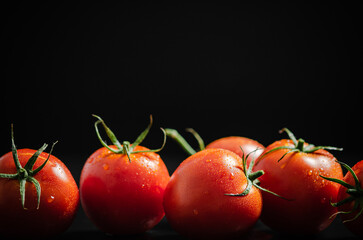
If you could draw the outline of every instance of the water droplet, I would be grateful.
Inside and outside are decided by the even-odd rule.
[[[209,159],[205,161],[208,163],[212,161]]]
[[[234,175],[233,171],[230,175],[230,179],[233,180],[234,179]]]
[[[50,203],[54,201],[54,196],[50,196],[47,198],[47,202]]]
[[[103,164],[103,168],[104,170],[108,170],[109,169],[109,165],[107,164]]]
[[[310,176],[312,175],[312,171],[311,169],[308,173],[309,177]]]
[[[194,215],[198,215],[199,213],[197,209],[194,209],[193,211]]]
[[[323,172],[325,170],[322,168],[320,168],[320,171]]]
[[[287,163],[286,162],[280,165],[282,166],[280,167],[281,169],[285,168],[285,167]]]
[[[326,198],[322,198],[321,201],[322,204],[326,203],[327,198],[326,200]]]
[[[145,186],[145,184],[141,184],[143,185],[140,187],[144,188]]]

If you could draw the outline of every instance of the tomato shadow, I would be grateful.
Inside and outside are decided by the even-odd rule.
[[[349,240],[358,239],[353,234],[346,229],[344,225],[340,221],[336,219],[328,228],[321,232],[315,235],[300,235],[282,234],[272,230],[260,221],[259,220],[253,229],[252,229],[244,239],[251,240],[289,240],[293,239],[300,240]]]
[[[243,238],[243,239],[250,240],[292,240],[290,239],[299,240],[350,240],[357,239],[357,237],[351,236],[339,236],[339,234],[336,235],[338,236],[333,236],[330,234],[304,235],[294,235],[282,234],[274,232],[271,230],[252,230],[248,235]]]
[[[169,239],[182,240],[186,239],[174,232],[160,231],[151,231],[143,234],[137,235],[124,236],[110,235],[97,230],[95,231],[78,231],[66,233],[61,236],[58,236],[55,240],[72,239],[76,239],[99,240],[109,240],[113,239],[126,240],[151,240],[162,239],[164,240]]]

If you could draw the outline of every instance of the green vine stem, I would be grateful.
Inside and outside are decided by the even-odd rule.
[[[268,154],[275,151],[283,149],[287,149],[290,151],[288,151],[282,155],[280,159],[277,161],[281,161],[287,154],[294,152],[312,153],[318,150],[322,149],[327,150],[332,150],[341,151],[344,149],[330,146],[316,146],[312,144],[307,144],[309,145],[305,146],[305,142],[301,137],[297,140],[293,133],[288,129],[284,128],[279,131],[280,134],[284,132],[286,132],[291,140],[293,141],[294,145],[295,146],[282,146],[274,148],[270,150],[263,154],[260,158],[261,159]]]
[[[362,214],[363,210],[363,190],[360,186],[360,182],[357,176],[351,167],[350,167],[346,164],[342,162],[336,161],[339,163],[350,172],[353,177],[355,184],[354,186],[347,183],[342,180],[334,178],[327,177],[320,175],[319,176],[326,180],[334,182],[339,184],[347,188],[346,193],[348,193],[350,196],[336,203],[332,203],[330,204],[334,207],[338,207],[350,202],[354,201],[354,205],[351,211],[343,212],[345,211],[339,211],[331,216],[331,218],[338,214],[350,214],[354,212],[354,211],[358,211],[358,213],[351,219],[345,220],[344,223],[353,221],[359,217]]]
[[[19,181],[19,187],[22,207],[25,209],[25,188],[26,182],[30,182],[35,186],[37,194],[37,209],[39,209],[40,203],[41,191],[41,187],[38,181],[34,177],[38,172],[42,170],[47,163],[52,152],[53,148],[57,141],[53,143],[53,144],[46,160],[37,168],[33,170],[33,167],[40,154],[49,146],[45,144],[31,156],[24,167],[20,163],[14,139],[13,124],[11,124],[11,131],[12,153],[17,173],[13,174],[0,173],[0,178],[11,179]]]
[[[203,140],[199,134],[192,128],[187,128],[186,131],[192,134],[197,141],[199,146],[200,151],[205,149],[205,145]]]
[[[168,128],[166,128],[165,131],[167,136],[170,137],[177,142],[188,155],[194,155],[196,152],[189,144],[180,134],[177,130]]]
[[[127,155],[130,162],[131,164],[131,159],[130,155],[132,154],[148,152],[157,152],[161,151],[164,147],[166,142],[166,134],[165,129],[161,128],[162,131],[164,136],[163,143],[161,147],[157,149],[148,150],[134,151],[135,147],[139,145],[144,140],[147,135],[148,134],[153,122],[152,117],[152,115],[150,115],[150,120],[149,124],[146,129],[142,132],[132,144],[128,141],[123,141],[122,144],[120,143],[115,135],[108,126],[107,126],[102,118],[96,115],[93,114],[91,115],[98,119],[95,123],[94,125],[97,137],[102,145],[112,152],[118,154],[125,154]],[[110,147],[102,138],[99,132],[98,125],[101,123],[108,137],[111,141],[116,147],[116,149]]]

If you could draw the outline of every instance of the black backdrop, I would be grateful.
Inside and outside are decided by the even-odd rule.
[[[25,1],[1,7],[1,56],[3,60],[0,101],[1,113],[1,154],[10,151],[10,122],[15,124],[16,143],[19,148],[38,148],[45,142],[60,140],[55,150],[55,156],[77,155],[82,163],[99,145],[93,129],[94,118],[90,114],[95,113],[103,117],[121,140],[133,140],[147,126],[149,113],[154,115],[154,127],[143,145],[156,148],[161,144],[162,134],[158,127],[172,127],[182,131],[187,127],[193,127],[209,142],[217,138],[230,135],[239,135],[253,138],[266,145],[282,137],[277,133],[280,128],[287,127],[309,142],[319,145],[332,145],[345,148],[346,154],[356,154],[358,160],[363,157],[360,153],[362,145],[361,97],[362,63],[362,22],[361,7],[357,0],[346,3],[281,4],[260,2],[256,3],[206,4],[171,4],[112,2],[37,3]],[[164,152],[181,152],[174,143],[168,142]]]
[[[148,124],[149,114],[154,114],[154,127],[142,145],[152,148],[160,147],[163,135],[158,127],[171,127],[182,131],[187,127],[192,127],[199,132],[207,143],[220,137],[238,135],[253,138],[265,145],[283,137],[278,134],[279,129],[287,127],[310,143],[344,147],[344,153],[333,153],[338,159],[352,164],[362,158],[362,86],[362,7],[358,1],[303,4],[282,4],[264,2],[220,4],[146,4],[110,1],[94,3],[73,1],[70,5],[62,2],[35,3],[31,1],[17,1],[0,8],[2,73],[0,95],[0,155],[10,151],[10,124],[14,122],[17,147],[38,149],[43,143],[59,141],[54,152],[70,169],[78,184],[81,168],[88,156],[100,146],[94,131],[92,112],[101,116],[121,140],[133,141]],[[73,236],[86,236],[90,239],[104,238],[86,218],[81,208],[66,237]],[[171,173],[186,155],[170,140],[161,154]],[[348,237],[350,233],[337,221],[322,237]],[[169,234],[174,239],[179,236],[164,222],[156,228],[156,237],[151,233],[150,239],[164,238]],[[193,140],[188,134],[187,140]]]

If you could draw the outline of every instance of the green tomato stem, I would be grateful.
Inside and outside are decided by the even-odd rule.
[[[149,132],[150,129],[152,125],[152,117],[150,114],[150,122],[146,129],[139,135],[135,141],[131,144],[127,141],[123,141],[123,144],[120,144],[120,143],[115,135],[111,130],[105,123],[102,118],[94,114],[91,115],[95,117],[98,119],[95,123],[94,125],[96,133],[97,136],[101,144],[106,148],[112,152],[116,154],[126,154],[131,164],[131,154],[149,152],[158,152],[162,150],[165,145],[166,139],[166,134],[164,130],[165,129],[161,129],[164,135],[164,140],[162,145],[160,148],[156,149],[138,151],[134,151],[134,148],[140,144],[145,138]],[[107,135],[111,141],[116,147],[117,149],[112,148],[108,145],[106,143],[102,138],[99,132],[98,125],[98,124],[102,124]]]
[[[192,155],[196,153],[196,152],[188,143],[179,133],[178,131],[174,129],[166,128],[165,131],[167,136],[170,137],[178,143],[187,154],[191,156]]]

